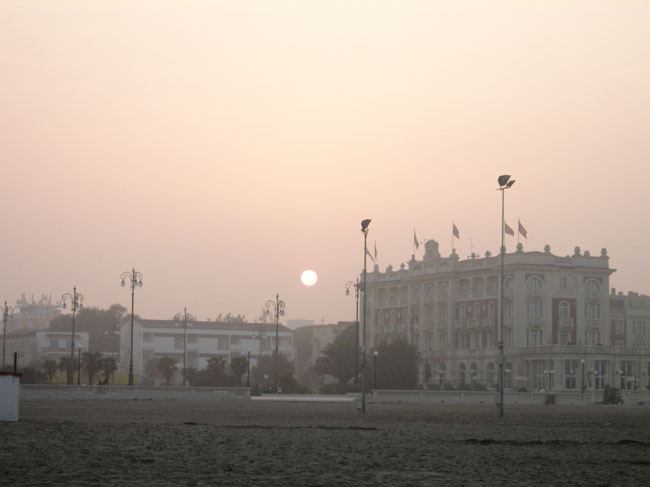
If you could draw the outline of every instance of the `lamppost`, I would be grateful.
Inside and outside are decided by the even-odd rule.
[[[272,308],[275,315],[275,326],[276,330],[275,347],[274,376],[275,392],[278,393],[278,376],[279,354],[279,317],[284,315],[285,302],[280,300],[277,293],[275,301],[270,300],[265,303],[266,309],[266,314],[270,316]]]
[[[504,417],[504,365],[505,361],[504,352],[504,277],[505,237],[505,218],[504,205],[505,201],[504,197],[506,189],[510,188],[515,182],[515,180],[510,180],[511,175],[502,175],[498,177],[499,190],[502,194],[502,206],[501,237],[500,288],[500,340],[498,345],[499,349],[499,356],[497,361],[499,368],[499,394],[498,411],[499,417]]]
[[[174,321],[178,324],[182,319],[184,328],[184,343],[183,366],[183,381],[187,386],[187,332],[188,320],[190,325],[191,325],[195,318],[191,313],[188,313],[185,306],[183,313],[177,313],[174,317]]]
[[[368,227],[372,219],[364,219],[361,223],[361,228],[364,238],[364,256],[363,279],[362,287],[363,293],[363,313],[362,336],[362,387],[361,412],[365,413],[366,378],[366,311],[367,269],[367,256],[368,252],[367,245],[367,235],[369,230]]]
[[[74,345],[75,327],[75,318],[77,309],[82,308],[84,297],[76,291],[76,286],[73,286],[73,294],[67,293],[62,295],[63,308],[66,309],[67,306],[66,301],[71,301],[72,319],[71,350],[69,370],[69,376],[67,382],[68,386],[73,384],[74,365],[74,353],[75,349]]]
[[[584,372],[585,360],[583,359],[580,360],[581,366],[581,395],[584,395],[584,392],[586,388],[585,385],[585,376]]]
[[[418,326],[414,323],[417,321],[417,316],[416,312],[414,308],[410,308],[410,344],[414,346],[416,346],[417,345],[414,333],[415,329]]]
[[[379,355],[379,351],[375,350],[374,352],[373,350],[374,366],[374,383],[373,390],[377,390],[377,360]]]
[[[78,378],[77,385],[80,385],[81,371],[81,347],[79,347],[78,350]],[[91,385],[93,384],[88,384]]]
[[[354,361],[354,381],[355,391],[359,390],[358,389],[358,359],[359,337],[359,299],[360,285],[358,277],[357,277],[356,281],[348,281],[345,286],[346,288],[345,294],[349,296],[350,294],[350,288],[354,286],[355,292],[356,311],[355,316],[355,338]]]
[[[142,274],[138,272],[137,273],[133,267],[132,271],[126,271],[121,274],[121,286],[125,288],[125,279],[129,280],[132,292],[131,320],[130,341],[130,359],[128,381],[129,386],[134,386],[133,365],[133,348],[134,326],[134,293],[136,287],[142,287],[143,284],[142,279]]]
[[[247,376],[246,387],[250,387],[250,354],[251,352],[249,347],[247,350]]]
[[[5,299],[4,305],[2,309],[3,333],[2,357],[2,366],[4,369],[5,363],[5,346],[6,328],[6,324],[9,318],[13,318],[13,314],[14,310],[11,306],[9,308]]]

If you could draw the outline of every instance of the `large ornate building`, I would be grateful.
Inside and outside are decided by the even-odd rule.
[[[504,301],[505,387],[532,390],[601,390],[606,385],[614,385],[624,389],[636,389],[650,385],[650,297],[609,291],[609,277],[613,272],[605,248],[595,257],[577,247],[573,255],[564,257],[553,255],[548,245],[543,252],[525,252],[519,243],[516,252],[504,255]],[[420,381],[425,385],[437,387],[497,387],[501,257],[486,252],[485,257],[474,256],[467,260],[460,260],[454,251],[449,257],[441,257],[436,240],[428,240],[422,261],[413,259],[396,270],[390,266],[382,273],[377,266],[367,274],[367,328],[369,349],[384,341],[403,339],[416,346],[420,364]]]

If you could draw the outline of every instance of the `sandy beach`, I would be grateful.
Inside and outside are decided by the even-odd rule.
[[[365,416],[357,412],[350,403],[289,403],[241,401],[196,402],[182,401],[46,401],[21,403],[19,423],[0,423],[0,485],[26,486],[69,485],[245,486],[413,485],[642,486],[650,480],[650,407],[588,407],[522,406],[506,408],[506,418],[498,419],[494,407],[369,404]]]

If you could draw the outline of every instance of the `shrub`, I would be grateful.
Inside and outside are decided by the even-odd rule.
[[[619,389],[614,387],[606,386],[604,391],[603,400],[603,404],[624,404],[621,393]]]

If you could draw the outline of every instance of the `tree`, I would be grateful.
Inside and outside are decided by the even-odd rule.
[[[175,375],[176,371],[177,371],[176,360],[167,356],[165,356],[158,359],[158,369],[161,375],[166,381],[166,385],[169,386],[171,378]]]
[[[117,365],[114,357],[104,357],[102,361],[102,371],[105,378],[105,382],[107,385],[111,377],[117,369]]]
[[[45,383],[47,379],[45,374],[37,368],[30,365],[19,370],[22,375],[19,381],[23,384],[40,384]]]
[[[225,315],[220,314],[215,318],[215,322],[226,323],[245,323],[246,319],[245,315],[239,314],[235,315],[229,312]]]
[[[94,378],[97,373],[103,369],[103,358],[101,352],[84,352],[82,355],[82,366],[84,370],[88,376],[88,382],[91,386],[94,382]]]
[[[84,331],[89,334],[89,349],[104,352],[116,352],[119,345],[117,341],[115,332],[119,332],[121,324],[124,323],[127,317],[127,309],[123,306],[119,304],[113,304],[106,310],[93,307],[86,307],[82,308],[77,312],[75,322],[75,331],[83,332]],[[66,314],[57,317],[50,321],[49,329],[59,331],[71,331],[72,327],[72,315]]]
[[[243,374],[247,372],[248,368],[248,359],[243,356],[232,357],[230,367],[234,376],[237,378],[238,386],[241,387],[241,378]]]
[[[412,389],[416,387],[418,379],[417,356],[416,348],[402,340],[398,340],[389,344],[383,343],[376,348],[379,353],[377,360],[377,377],[378,387],[386,389]],[[376,371],[372,370],[373,376]]]
[[[225,370],[226,364],[225,358],[221,356],[214,356],[207,360],[207,366],[205,370],[210,385],[217,386],[220,378]]]
[[[259,357],[256,367],[251,372],[254,382],[260,384],[265,388],[275,383],[274,382],[276,368],[275,353],[274,351],[272,355],[267,355]],[[295,368],[293,362],[288,359],[285,355],[280,354],[277,363],[278,382],[281,388],[282,386],[282,378],[293,377],[295,373]],[[283,387],[284,392],[289,392],[289,390]]]
[[[50,359],[43,361],[41,366],[49,381],[51,383],[53,382],[53,378],[57,371],[57,361]]]
[[[160,376],[159,366],[159,359],[154,357],[146,362],[142,379],[142,385],[151,385],[155,384],[157,380]]]
[[[58,370],[66,373],[67,383],[71,385],[73,377],[71,377],[71,373],[73,376],[73,368],[71,365],[70,355],[64,355],[59,359],[57,367],[58,367]]]
[[[333,342],[327,345],[325,349],[320,353],[324,356],[317,358],[314,368],[314,371],[319,375],[330,375],[334,377],[338,380],[340,389],[343,390],[350,379],[354,377],[355,367],[355,361],[358,355],[358,348],[355,355],[355,343],[354,336],[356,332],[356,325],[351,325],[341,332]]]

